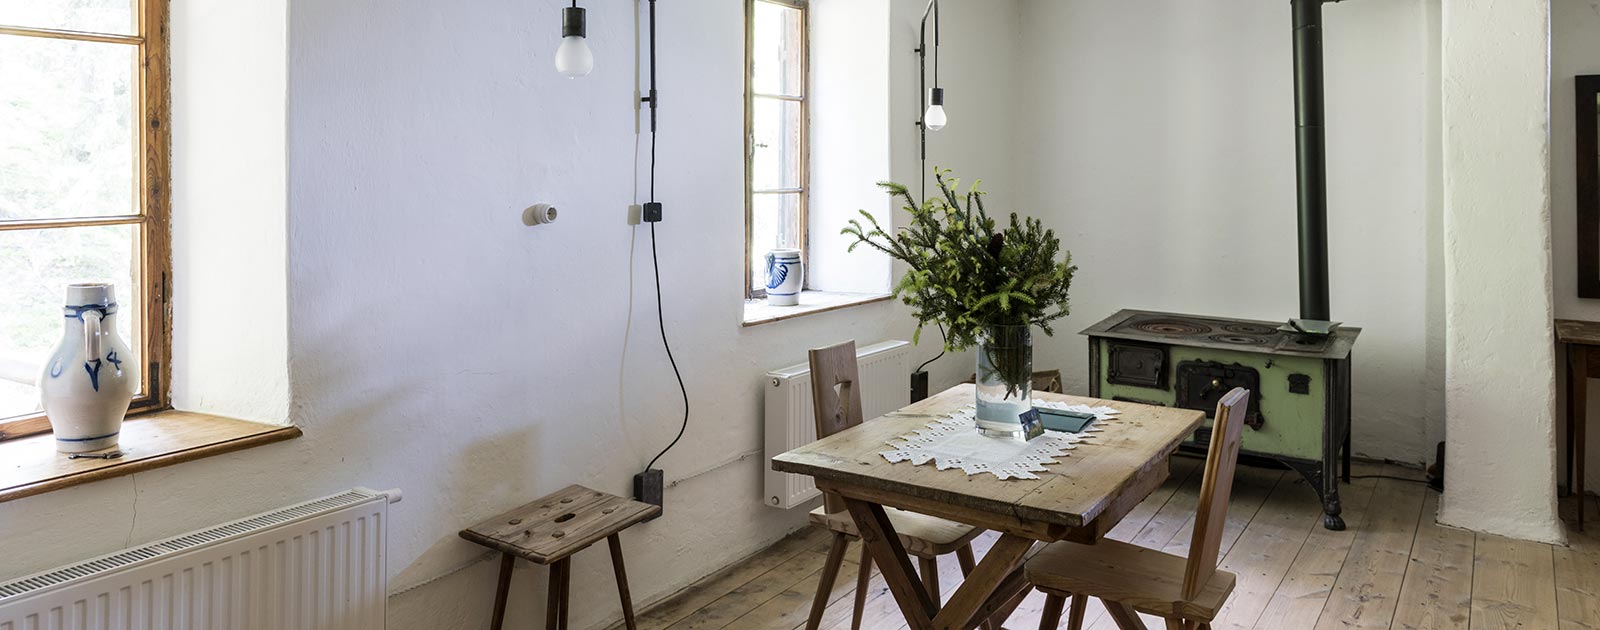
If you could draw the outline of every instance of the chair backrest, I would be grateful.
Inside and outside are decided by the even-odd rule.
[[[1220,542],[1224,530],[1241,440],[1244,420],[1248,412],[1250,392],[1243,388],[1235,388],[1220,400],[1216,409],[1195,524],[1184,577],[1183,594],[1186,599],[1196,596],[1215,573],[1218,561]]]
[[[821,439],[862,423],[863,415],[855,341],[851,340],[824,348],[809,350],[809,366],[811,374],[813,404],[817,438]],[[841,498],[826,493],[824,500],[826,513],[832,514],[845,511]]]

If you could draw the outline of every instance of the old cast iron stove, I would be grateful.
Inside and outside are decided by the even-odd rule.
[[[1090,396],[1096,397],[1201,410],[1211,415],[1219,398],[1234,387],[1246,387],[1253,393],[1242,450],[1245,455],[1276,460],[1305,476],[1322,498],[1326,528],[1344,529],[1335,464],[1342,450],[1345,481],[1349,474],[1351,350],[1360,328],[1338,327],[1332,335],[1306,335],[1281,331],[1278,323],[1131,310],[1123,310],[1082,332],[1089,337]],[[1201,429],[1184,449],[1205,453],[1210,427]]]

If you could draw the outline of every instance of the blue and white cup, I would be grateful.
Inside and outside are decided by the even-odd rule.
[[[767,270],[766,292],[768,303],[775,306],[798,306],[799,296],[804,280],[804,273],[800,250],[796,249],[780,248],[771,250],[766,256]]]

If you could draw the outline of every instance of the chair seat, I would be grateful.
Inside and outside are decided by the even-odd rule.
[[[885,508],[888,517],[907,552],[913,556],[931,558],[951,553],[968,544],[983,531],[972,526],[918,513],[892,508]],[[848,512],[829,514],[825,512],[825,508],[820,507],[809,513],[810,521],[831,531],[859,538],[859,531]]]
[[[1235,586],[1235,574],[1218,570],[1195,598],[1186,601],[1181,595],[1186,558],[1104,538],[1095,545],[1060,542],[1049,544],[1026,564],[1026,577],[1034,586],[1047,593],[1059,595],[1084,595],[1129,604],[1140,612],[1163,617],[1178,617],[1195,621],[1213,620]]]

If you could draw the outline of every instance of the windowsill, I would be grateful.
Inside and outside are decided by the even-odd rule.
[[[798,306],[777,306],[769,305],[766,300],[748,300],[744,302],[743,326],[752,326],[785,320],[812,314],[836,310],[858,305],[888,300],[893,296],[888,293],[850,293],[806,290],[801,292]]]
[[[122,476],[299,437],[302,433],[298,427],[263,424],[198,413],[170,410],[132,416],[124,423],[119,446],[125,454],[112,460],[88,458],[72,459],[56,450],[52,435],[48,433],[0,441],[0,503],[104,479]]]

